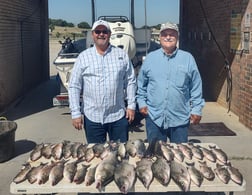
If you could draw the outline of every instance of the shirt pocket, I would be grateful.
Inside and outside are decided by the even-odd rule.
[[[183,88],[187,87],[189,80],[188,74],[185,69],[184,67],[180,66],[178,66],[176,73],[174,76],[175,76],[175,85],[179,88]]]

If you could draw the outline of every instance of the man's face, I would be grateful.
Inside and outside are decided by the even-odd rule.
[[[178,32],[174,30],[170,29],[165,29],[167,30],[163,30],[160,34],[160,42],[162,47],[166,50],[172,51],[176,48],[178,37]]]
[[[101,25],[99,26],[97,26],[95,30],[92,32],[92,36],[94,41],[96,45],[96,46],[101,47],[106,46],[108,44],[110,37],[111,33],[105,26]]]

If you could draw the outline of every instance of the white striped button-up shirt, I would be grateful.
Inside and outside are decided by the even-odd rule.
[[[135,110],[136,103],[135,101],[136,89],[136,80],[134,70],[131,62],[128,56],[124,50],[110,45],[104,54],[105,55],[100,55],[97,51],[95,46],[87,49],[80,54],[77,59],[72,70],[69,85],[69,100],[72,119],[77,118],[81,116],[82,112],[91,121],[103,124],[106,123],[110,123],[120,119],[125,115],[125,99],[127,102],[127,108]],[[83,93],[83,102],[80,106],[80,94]]]

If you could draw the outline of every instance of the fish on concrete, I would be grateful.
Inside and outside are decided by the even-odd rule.
[[[146,189],[149,189],[150,185],[152,183],[154,176],[153,178],[153,173],[151,168],[153,163],[153,161],[151,159],[147,158],[142,158],[141,160],[136,162],[136,173],[137,177],[142,183]]]
[[[125,160],[121,162],[116,164],[114,172],[114,180],[119,189],[121,193],[126,194],[131,190],[136,180],[136,174],[135,167],[131,164],[130,164]]]

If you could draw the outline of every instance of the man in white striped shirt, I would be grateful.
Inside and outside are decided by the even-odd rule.
[[[98,20],[93,24],[92,31],[92,37],[94,41],[94,46],[80,53],[73,67],[69,84],[69,97],[72,121],[73,126],[78,130],[81,130],[84,124],[87,141],[89,143],[101,143],[105,142],[108,135],[110,141],[119,141],[124,142],[128,140],[128,125],[134,120],[136,103],[135,101],[136,89],[136,80],[133,67],[127,54],[123,49],[112,46],[109,42],[111,31],[108,23],[102,20]],[[80,106],[80,96],[81,92],[83,96],[83,102]],[[84,116],[82,119],[82,113]]]

